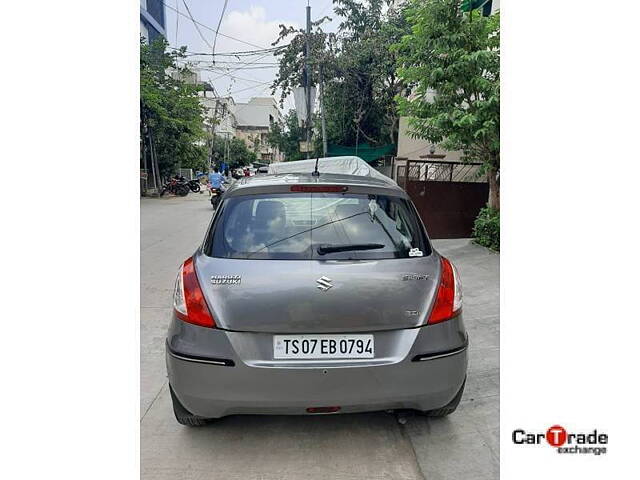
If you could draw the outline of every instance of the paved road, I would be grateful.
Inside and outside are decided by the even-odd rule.
[[[410,415],[402,426],[392,414],[380,413],[316,417],[260,416],[228,417],[210,426],[196,429],[180,426],[173,417],[164,364],[164,338],[171,309],[172,288],[178,266],[200,243],[212,212],[207,195],[190,194],[186,198],[141,199],[141,473],[143,479],[237,480],[330,479],[354,480],[401,479],[426,479],[481,480],[499,478],[499,256],[463,240],[434,241],[436,248],[457,264],[465,289],[465,320],[470,336],[470,363],[466,390],[457,412],[445,419],[431,419]]]

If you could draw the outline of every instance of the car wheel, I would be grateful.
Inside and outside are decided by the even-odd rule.
[[[465,380],[453,399],[444,407],[428,411],[422,412],[425,415],[431,417],[443,417],[448,415],[454,412],[457,408],[460,402],[464,389],[466,382],[466,376]]]
[[[174,414],[178,423],[182,425],[191,426],[203,426],[211,422],[211,420],[206,418],[191,414],[180,402],[177,398],[170,384],[169,387],[173,406]]]

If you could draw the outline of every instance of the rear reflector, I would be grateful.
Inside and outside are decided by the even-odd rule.
[[[462,297],[461,288],[455,268],[447,258],[441,256],[441,277],[436,296],[435,303],[426,325],[436,324],[450,319],[458,315],[462,307]]]
[[[325,407],[310,407],[305,410],[309,413],[333,413],[337,412],[342,408],[339,406],[329,406]]]
[[[290,191],[295,192],[325,193],[329,193],[331,192],[336,193],[340,193],[348,191],[348,186],[334,186],[312,185],[295,185],[290,187]]]
[[[193,258],[189,258],[183,264],[178,276],[174,297],[174,310],[177,317],[186,322],[205,327],[215,327],[215,322],[209,310],[199,283],[197,277],[193,263]]]

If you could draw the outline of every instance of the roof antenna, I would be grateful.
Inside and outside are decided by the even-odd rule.
[[[320,175],[318,169],[318,164],[319,158],[317,157],[316,159],[315,168],[313,172],[312,171],[312,176],[317,177],[321,176]]]

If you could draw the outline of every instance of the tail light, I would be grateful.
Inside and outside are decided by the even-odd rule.
[[[462,307],[462,293],[458,275],[456,269],[448,259],[441,257],[441,277],[436,296],[435,303],[426,325],[433,325],[450,319],[459,314]]]
[[[215,322],[208,308],[193,265],[193,258],[188,258],[181,267],[176,280],[174,295],[174,310],[177,317],[186,322],[205,327],[215,328]]]

